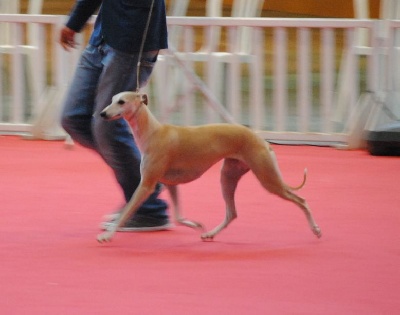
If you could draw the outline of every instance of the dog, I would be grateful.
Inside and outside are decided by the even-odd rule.
[[[127,219],[131,217],[154,190],[158,182],[165,184],[171,195],[176,221],[180,224],[202,230],[201,239],[206,240],[211,240],[237,217],[234,195],[238,182],[243,175],[251,170],[264,188],[268,191],[299,206],[306,216],[309,225],[313,233],[319,238],[322,234],[305,200],[292,192],[303,187],[306,181],[306,168],[304,172],[303,181],[298,187],[291,187],[283,181],[274,152],[268,143],[262,139],[247,127],[237,124],[212,124],[197,126],[179,126],[160,123],[149,110],[147,95],[136,92],[123,92],[113,96],[111,104],[101,111],[100,115],[103,119],[110,120],[123,118],[129,123],[136,143],[142,154],[140,169],[141,173],[141,181],[129,202],[125,206],[116,220],[116,224],[111,226],[104,232],[98,235],[97,240],[101,243],[111,241],[118,227],[122,226]],[[201,223],[189,220],[182,217],[179,205],[176,185],[190,182],[198,178],[212,166],[223,158],[223,162],[220,179],[223,197],[226,204],[226,213],[223,222],[210,231],[206,231]]]

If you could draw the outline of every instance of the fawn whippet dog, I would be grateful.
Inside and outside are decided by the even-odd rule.
[[[141,167],[141,182],[132,197],[116,220],[116,224],[111,226],[108,230],[98,235],[98,242],[106,242],[111,240],[118,228],[133,214],[155,189],[156,184],[160,182],[166,185],[171,195],[176,219],[178,223],[194,228],[203,229],[202,240],[211,240],[233,220],[237,217],[234,199],[234,195],[238,182],[243,175],[251,170],[264,188],[270,192],[294,203],[304,212],[312,231],[318,238],[322,235],[305,200],[296,195],[293,191],[301,188],[306,182],[306,169],[302,184],[297,187],[291,187],[284,183],[280,173],[274,153],[269,144],[259,137],[252,131],[245,126],[230,124],[212,124],[200,126],[184,127],[160,123],[151,113],[147,106],[147,95],[134,92],[123,92],[114,96],[111,104],[104,109],[99,115],[105,119],[110,120],[123,117],[129,124],[132,130],[134,138],[142,154]],[[179,207],[176,185],[193,181],[198,178],[207,170],[221,159],[224,159],[221,174],[221,182],[223,198],[226,204],[226,215],[222,223],[210,231],[205,232],[203,226],[199,223],[185,219],[181,215]]]

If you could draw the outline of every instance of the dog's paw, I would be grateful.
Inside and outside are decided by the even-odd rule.
[[[314,226],[312,230],[315,235],[319,238],[321,238],[322,235],[321,230],[319,227],[320,226]]]
[[[202,241],[213,241],[215,235],[211,233],[203,233],[201,236]]]
[[[110,242],[112,239],[114,232],[110,231],[107,231],[102,233],[97,236],[97,241],[100,243]]]
[[[206,232],[205,226],[201,223],[193,221],[192,223],[191,221],[192,225],[191,227],[194,229],[200,230],[204,232],[205,230]]]
[[[179,224],[195,229],[200,230],[204,232],[205,230],[205,229],[204,225],[198,222],[185,219],[182,219],[178,221]]]

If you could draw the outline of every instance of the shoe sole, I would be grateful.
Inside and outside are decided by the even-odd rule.
[[[169,223],[166,224],[158,226],[140,227],[120,227],[116,230],[119,232],[149,232],[160,231],[169,230],[173,228],[175,224]],[[103,230],[108,230],[113,226],[115,226],[115,223],[109,222],[105,222],[101,223],[100,228]]]

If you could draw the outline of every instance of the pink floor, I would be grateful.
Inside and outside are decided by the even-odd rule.
[[[123,200],[110,171],[95,154],[80,147],[67,151],[61,142],[26,141],[16,137],[0,136],[0,194],[1,198],[0,243],[0,314],[16,314],[101,314],[208,314],[362,314],[400,314],[400,159],[391,157],[373,157],[362,151],[342,151],[330,148],[291,146],[274,146],[285,181],[294,186],[301,181],[304,166],[308,168],[308,182],[299,194],[307,199],[324,236],[318,240],[311,232],[301,211],[293,205],[263,191],[253,175],[246,175],[239,185],[237,196],[239,218],[212,242],[201,242],[198,232],[179,226],[170,231],[151,233],[119,233],[111,244],[101,245],[95,240],[102,215],[114,210]],[[183,206],[186,216],[202,222],[209,228],[219,223],[224,216],[224,206],[219,190],[219,164],[198,180],[181,187]]]

